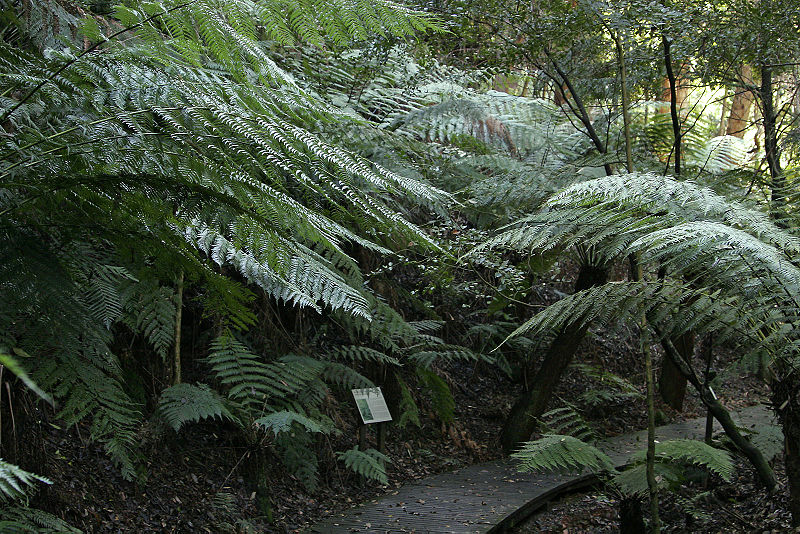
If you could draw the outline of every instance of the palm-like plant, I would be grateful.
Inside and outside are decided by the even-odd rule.
[[[732,423],[689,359],[682,356],[669,341],[688,331],[713,332],[716,342],[735,346],[744,364],[770,366],[773,401],[787,437],[797,432],[793,398],[787,392],[796,387],[796,369],[798,354],[798,310],[800,306],[799,237],[775,224],[766,213],[753,206],[744,205],[692,182],[647,174],[615,175],[571,186],[549,199],[544,210],[511,226],[485,246],[510,246],[523,250],[546,250],[553,247],[588,246],[608,258],[639,255],[643,264],[666,270],[665,278],[646,277],[638,281],[609,283],[577,293],[546,309],[518,328],[514,335],[522,333],[549,335],[569,324],[613,323],[645,315],[650,326],[665,343],[666,352],[698,390],[715,417],[728,429]],[[765,484],[770,488],[776,480],[753,445],[737,437],[736,443],[752,460]],[[787,464],[791,478],[793,447],[791,437],[787,442]],[[799,498],[793,488],[792,499]]]

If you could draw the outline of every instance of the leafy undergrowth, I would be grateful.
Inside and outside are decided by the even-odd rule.
[[[690,532],[695,533],[774,533],[791,531],[787,502],[788,497],[787,480],[780,460],[776,466],[776,475],[779,481],[779,490],[773,495],[766,493],[755,481],[755,474],[747,462],[737,458],[736,476],[728,483],[712,476],[707,487],[701,482],[690,483],[678,494],[663,494],[660,503],[660,514],[663,532],[678,533]],[[601,491],[595,491],[590,493],[571,495],[549,505],[546,510],[535,515],[514,531],[518,534],[540,533],[569,534],[619,532],[618,509],[617,497]]]
[[[455,422],[444,426],[426,403],[424,392],[416,391],[420,407],[421,429],[409,424],[404,430],[390,425],[387,442],[389,485],[363,481],[336,461],[336,452],[350,449],[358,442],[355,416],[347,407],[348,398],[329,407],[337,416],[340,435],[321,438],[317,448],[320,458],[320,488],[311,494],[273,458],[268,475],[271,494],[269,515],[257,510],[255,495],[244,479],[248,468],[247,450],[236,438],[235,428],[209,423],[190,425],[177,436],[169,430],[152,428],[141,436],[144,479],[139,483],[124,481],[100,446],[85,442],[86,426],[62,430],[41,421],[38,427],[47,468],[36,470],[53,479],[54,485],[41,493],[35,504],[56,514],[88,532],[158,531],[163,532],[291,532],[300,530],[332,514],[394,490],[405,483],[470,464],[492,460],[500,456],[499,436],[503,422],[522,386],[489,365],[458,361],[437,369],[455,397]],[[601,437],[639,430],[646,426],[643,365],[637,355],[636,331],[595,329],[582,344],[575,362],[624,378],[639,395],[623,396],[594,406],[577,401],[593,390],[607,386],[573,367],[560,382],[551,408],[563,405],[563,399],[570,399]],[[545,518],[552,532],[601,532],[603,528],[616,528],[616,509],[610,499],[593,494],[559,504]],[[764,387],[743,373],[724,374],[717,392],[731,410],[761,401]],[[741,499],[757,510],[781,509],[762,499],[744,483],[727,485],[733,493],[719,499]],[[662,423],[704,414],[696,397],[689,392],[682,414],[660,405]],[[559,298],[555,293],[568,286],[550,278],[534,299],[543,303]],[[665,523],[681,525],[676,514],[665,513]],[[720,350],[719,367],[735,357]],[[573,278],[569,268],[559,274],[564,281]],[[373,428],[369,433],[370,446],[376,446]],[[740,511],[745,518],[753,515],[747,510]]]
[[[59,429],[43,423],[38,429],[44,433],[44,454],[48,459],[46,473],[55,483],[40,493],[35,504],[62,517],[87,532],[212,532],[237,531],[276,532],[297,531],[336,512],[391,491],[406,482],[497,457],[497,437],[503,413],[495,407],[509,405],[512,399],[506,387],[498,387],[503,379],[490,373],[472,373],[473,369],[452,367],[449,375],[469,372],[472,378],[461,387],[454,388],[457,424],[444,426],[423,410],[420,427],[389,428],[387,443],[389,484],[385,486],[363,481],[335,460],[335,452],[353,447],[358,440],[354,420],[344,420],[341,435],[320,444],[320,488],[311,494],[275,460],[268,475],[271,492],[271,518],[257,511],[255,495],[247,486],[243,473],[247,463],[246,452],[229,434],[233,430],[220,425],[201,424],[188,427],[179,437],[168,431],[143,437],[147,476],[143,483],[125,482],[99,445],[85,442],[86,428]],[[372,428],[369,434],[370,446],[375,446],[375,436]]]

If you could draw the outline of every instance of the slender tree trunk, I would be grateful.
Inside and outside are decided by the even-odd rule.
[[[648,485],[650,516],[650,531],[654,534],[659,534],[661,526],[659,514],[658,487],[654,472],[655,460],[655,412],[654,397],[655,393],[652,363],[652,354],[650,349],[649,334],[646,316],[642,314],[640,325],[640,334],[641,350],[645,358],[645,371],[646,375],[648,428],[646,462],[646,476]],[[614,37],[617,53],[617,58],[620,77],[627,169],[629,173],[634,173],[632,154],[632,140],[630,130],[629,100],[623,43],[619,35],[615,33]],[[641,265],[635,255],[629,256],[632,277],[637,281],[642,280],[642,270]],[[677,109],[673,92],[672,109]],[[675,88],[673,75],[671,87]],[[671,74],[671,65],[668,70]]]
[[[772,469],[764,458],[760,450],[756,447],[740,433],[728,410],[719,402],[707,384],[701,381],[688,362],[684,361],[677,350],[668,338],[664,342],[667,356],[672,359],[689,381],[697,390],[703,402],[737,448],[746,456],[753,466],[759,479],[770,492],[775,488],[777,481]],[[655,330],[661,339],[665,338],[654,325]]]
[[[586,335],[587,327],[576,323],[564,326],[551,344],[527,392],[522,395],[513,406],[502,431],[501,440],[504,451],[510,452],[523,442],[529,440],[538,423],[538,419],[545,411],[555,389],[565,369],[570,365],[579,345]],[[575,287],[575,292],[604,284],[608,278],[608,268],[584,265],[579,274]]]
[[[762,107],[764,131],[764,143],[765,155],[771,178],[771,192],[770,215],[780,223],[784,216],[785,194],[786,183],[781,164],[781,153],[777,137],[777,116],[774,104],[773,94],[772,69],[762,65],[761,72],[760,96],[762,101]]]
[[[727,135],[743,138],[747,126],[753,99],[753,97],[749,87],[742,87],[736,89],[733,99],[727,127]],[[741,78],[745,86],[752,85],[752,70],[750,66],[746,64],[741,67]]]
[[[622,41],[619,35],[615,34],[614,38],[616,46],[618,67],[620,77],[623,119],[625,144],[626,162],[627,171],[630,173],[634,172],[632,153],[632,142],[630,128],[629,97],[627,83],[627,78],[623,45]]]
[[[545,54],[560,78],[560,82],[553,77],[556,82],[556,91],[561,93],[563,98],[563,102],[568,105],[578,120],[583,124],[587,134],[599,153],[604,154],[608,153],[605,145],[601,140],[596,131],[580,95],[576,91],[569,77],[549,51],[545,48]],[[603,168],[608,176],[614,174],[614,169],[610,163],[606,163]],[[571,98],[567,98],[567,92],[568,90]]]
[[[704,357],[706,365],[704,380],[705,384],[709,385],[715,376],[715,372],[712,370],[713,356],[713,334],[709,333],[705,339],[703,350],[704,350]],[[706,444],[711,445],[713,436],[713,416],[709,411],[707,414],[706,425],[704,439]]]
[[[658,485],[655,475],[655,392],[649,331],[647,316],[643,312],[640,321],[640,347],[645,359],[646,391],[648,424],[646,460],[646,476],[648,487],[650,515],[651,522],[650,531],[654,534],[660,533],[661,525],[659,514]],[[638,281],[642,280],[642,267],[635,255],[630,255],[629,259],[632,279]]]
[[[183,300],[184,278],[184,273],[182,269],[178,276],[176,291],[176,297],[175,301],[176,307],[175,322],[173,362],[173,378],[172,383],[173,385],[181,383],[182,378],[181,359],[181,336],[182,316]]]
[[[677,81],[673,70],[671,50],[672,43],[667,37],[662,35],[662,42],[664,47],[664,51],[666,70],[669,84],[670,100],[670,111],[673,130],[674,144],[673,143],[674,163],[674,171],[676,176],[681,175],[681,158],[682,138],[680,120],[678,115],[677,86]]]
[[[725,91],[725,95],[722,101],[722,107],[719,124],[717,132],[717,136],[722,136],[726,134],[728,121],[728,115],[730,111],[730,99],[727,93],[727,88]]]

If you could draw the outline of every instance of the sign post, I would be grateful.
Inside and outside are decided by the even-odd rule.
[[[357,407],[362,420],[363,424],[359,429],[359,448],[363,451],[366,447],[366,425],[374,423],[378,423],[378,429],[377,444],[379,452],[384,453],[386,433],[385,422],[392,420],[391,414],[382,393],[380,387],[371,388],[353,389],[352,393]]]

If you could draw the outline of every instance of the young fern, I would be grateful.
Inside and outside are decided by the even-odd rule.
[[[376,481],[383,485],[389,484],[385,466],[390,461],[387,456],[374,449],[368,449],[364,451],[354,448],[337,454],[338,459],[344,462],[347,467],[356,473],[368,479]]]

